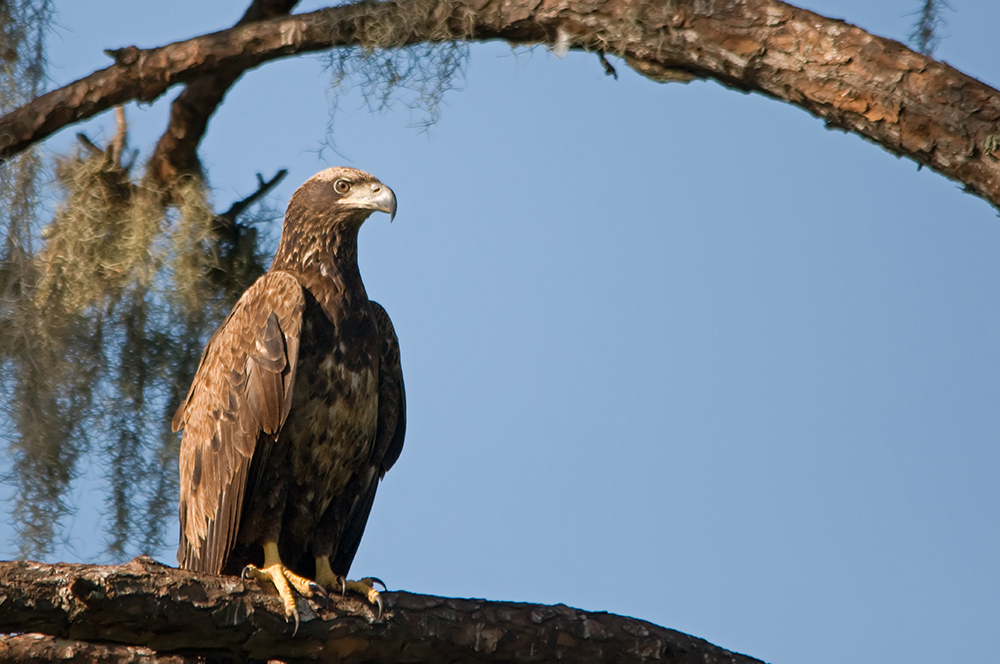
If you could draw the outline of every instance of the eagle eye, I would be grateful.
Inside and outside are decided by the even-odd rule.
[[[341,194],[345,194],[349,191],[351,187],[351,183],[344,179],[338,179],[334,184],[334,188],[337,193]]]

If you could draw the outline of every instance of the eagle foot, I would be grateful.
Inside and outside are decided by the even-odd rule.
[[[383,610],[383,602],[379,592],[374,589],[376,582],[385,591],[386,587],[383,581],[375,577],[367,577],[357,581],[346,580],[346,577],[335,574],[331,569],[328,556],[317,556],[316,561],[316,581],[330,591],[339,590],[341,596],[345,596],[348,590],[363,597],[371,604],[377,607],[376,621],[380,620]]]
[[[383,601],[379,592],[375,590],[374,586],[375,582],[382,586],[383,591],[386,589],[385,584],[380,580],[374,577],[368,577],[355,581],[341,578],[342,595],[349,591],[362,596],[371,604],[377,607],[377,611],[376,622],[381,619],[383,608]]]
[[[268,555],[267,547],[265,547],[265,562],[271,562],[261,569],[251,564],[246,566],[243,571],[243,578],[253,578],[260,581],[268,580],[274,585],[282,601],[286,621],[294,621],[293,637],[297,633],[300,623],[300,618],[296,605],[292,587],[305,597],[313,598],[319,596],[325,597],[326,593],[323,588],[314,582],[293,572],[283,565],[279,559],[276,563]]]

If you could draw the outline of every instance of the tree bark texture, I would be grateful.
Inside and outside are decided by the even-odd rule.
[[[400,592],[385,592],[386,611],[379,621],[366,603],[351,597],[331,597],[328,607],[299,598],[302,625],[294,637],[275,590],[248,580],[180,571],[140,557],[123,566],[64,564],[48,565],[22,561],[0,563],[0,635],[0,661],[37,661],[57,656],[84,661],[124,662],[153,657],[170,662],[194,661],[198,658],[310,660],[346,662],[534,662],[561,659],[577,662],[667,662],[681,664],[751,664],[759,661],[724,650],[705,641],[640,620],[604,613],[590,613],[566,607],[437,597]]]
[[[169,185],[182,176],[189,175],[201,178],[203,174],[197,152],[197,148],[207,129],[208,121],[230,88],[242,76],[244,69],[237,67],[221,69],[205,77],[191,81],[172,103],[167,129],[157,143],[146,172],[148,182],[169,192]],[[288,14],[299,0],[254,0],[236,24],[238,26]]]
[[[0,660],[6,664],[36,664],[40,662],[54,662],[88,664],[203,664],[206,660],[205,656],[185,654],[160,655],[150,648],[67,640],[41,634],[24,634],[6,635],[0,634]]]
[[[799,106],[836,127],[855,132],[894,153],[907,156],[962,184],[1000,209],[1000,92],[946,65],[919,54],[893,40],[877,37],[849,24],[773,0],[390,0],[343,5],[310,13],[269,19],[153,49],[126,47],[110,53],[116,64],[47,94],[0,119],[0,159],[8,158],[65,126],[131,100],[153,101],[171,86],[223,72],[243,71],[274,59],[350,45],[387,49],[423,42],[504,40],[516,44],[549,44],[557,50],[572,48],[621,55],[631,67],[654,80],[669,81],[705,77],[742,90],[755,91]]]

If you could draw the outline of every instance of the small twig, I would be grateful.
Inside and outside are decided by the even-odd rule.
[[[253,193],[241,200],[234,202],[229,210],[217,216],[224,225],[231,226],[236,225],[236,218],[246,210],[250,206],[264,196],[279,183],[288,174],[287,169],[280,169],[270,181],[265,181],[259,173],[257,174],[258,184],[258,189]]]
[[[618,75],[616,70],[613,66],[607,59],[603,51],[599,51],[598,53],[600,61],[602,65],[607,76],[613,76],[614,80],[618,80]]]
[[[127,125],[123,106],[120,105],[115,107],[115,115],[116,133],[111,145],[111,151],[112,163],[120,167],[121,165],[121,157],[127,141]]]
[[[130,172],[132,167],[136,162],[139,155],[139,149],[133,149],[127,164],[122,163],[122,169],[127,172]]]
[[[84,148],[90,151],[94,156],[103,154],[103,150],[101,149],[88,138],[84,133],[81,132],[76,134],[78,140]]]

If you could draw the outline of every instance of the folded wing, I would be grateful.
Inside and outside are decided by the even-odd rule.
[[[247,290],[206,347],[188,395],[173,417],[173,430],[184,429],[180,457],[180,543],[178,558],[181,568],[219,574],[238,533],[245,492],[254,490],[256,479],[247,477],[254,455],[267,455],[287,417],[291,406],[305,299],[301,285],[291,274],[278,271],[266,274]]]

